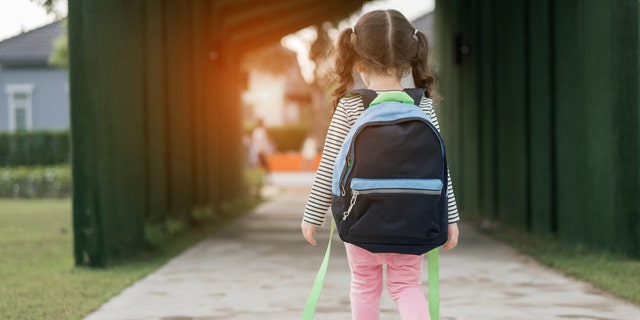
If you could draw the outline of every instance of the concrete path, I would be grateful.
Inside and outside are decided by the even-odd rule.
[[[323,256],[328,240],[328,228],[319,229],[318,247],[314,248],[306,244],[299,231],[300,220],[312,178],[310,174],[275,174],[272,181],[278,186],[266,190],[271,200],[259,207],[250,215],[230,225],[177,257],[155,272],[137,282],[87,317],[86,320],[215,320],[299,319],[314,278]],[[628,320],[640,319],[640,308],[596,289],[591,285],[569,278],[539,264],[509,247],[484,236],[472,227],[461,223],[461,242],[455,250],[441,254],[441,320],[490,319],[520,320],[563,319],[605,319]],[[349,273],[343,246],[336,233],[333,240],[332,254],[327,277],[315,319],[349,320]],[[381,305],[381,319],[399,319],[395,306],[385,291]]]

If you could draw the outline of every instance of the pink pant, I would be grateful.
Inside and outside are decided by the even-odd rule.
[[[397,303],[402,320],[430,320],[428,306],[421,284],[423,256],[404,254],[382,253],[373,253],[349,243],[345,243],[348,260],[351,271],[351,290],[350,297],[353,320],[375,320],[379,319],[380,300],[383,286],[383,265],[387,264],[386,281],[391,298]]]

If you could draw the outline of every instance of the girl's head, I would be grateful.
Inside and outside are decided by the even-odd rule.
[[[338,78],[338,85],[333,93],[335,106],[343,94],[353,85],[352,75],[355,64],[359,63],[371,72],[385,74],[393,71],[399,79],[411,70],[415,86],[427,89],[427,96],[431,97],[435,96],[434,83],[434,77],[428,65],[429,46],[426,36],[415,28],[401,13],[395,10],[375,10],[367,13],[361,17],[353,27],[345,30],[340,33],[337,44],[336,71]]]

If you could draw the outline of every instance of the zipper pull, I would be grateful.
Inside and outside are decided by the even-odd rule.
[[[346,161],[346,165],[341,176],[340,180],[341,184],[340,183],[341,192],[341,196],[345,196],[346,195],[345,186],[347,179],[348,174],[350,171],[353,162],[352,159],[352,152],[350,151],[347,155]]]
[[[356,200],[359,194],[359,191],[355,190],[353,190],[352,193],[352,199],[351,197],[350,205],[347,211],[343,212],[343,222],[347,218],[354,206],[356,202]]]

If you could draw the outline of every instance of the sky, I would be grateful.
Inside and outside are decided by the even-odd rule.
[[[17,35],[24,31],[28,31],[47,24],[56,20],[55,14],[47,14],[44,8],[37,1],[27,0],[0,0],[0,41]],[[378,0],[367,3],[363,8],[363,12],[379,9],[395,9],[403,13],[410,21],[434,9],[434,0]],[[308,49],[309,45],[315,38],[315,31],[306,29],[301,31],[290,37],[286,37],[283,41],[283,45],[297,52],[302,73],[304,78],[310,81],[312,76],[314,66],[308,60]],[[63,16],[67,14],[67,1],[61,0],[57,2],[56,10]],[[346,24],[355,23],[355,17],[353,22],[346,22]]]
[[[0,0],[0,41],[47,24],[55,20],[56,16],[53,14],[47,14],[44,8],[35,1],[29,0]],[[395,9],[403,13],[410,21],[433,10],[434,6],[434,0],[378,0],[367,3],[363,8],[363,12],[379,9]],[[315,39],[315,31],[309,30],[303,30],[283,40],[283,45],[297,52],[302,71],[304,77],[309,81],[312,76],[313,65],[308,61],[307,56],[309,43]],[[57,2],[56,10],[63,16],[67,13],[66,1],[62,0]]]
[[[35,1],[27,0],[0,0],[0,41],[14,36],[19,34],[23,31],[28,31],[55,21],[56,18],[54,14],[47,15],[46,10]],[[66,1],[58,1],[57,9],[64,15],[66,15]]]
[[[19,34],[23,31],[28,31],[47,24],[57,19],[53,14],[47,15],[45,9],[35,1],[29,0],[0,0],[0,41]],[[415,18],[432,10],[434,6],[434,0],[381,0],[370,3],[365,6],[365,10],[394,8],[406,15],[410,20]],[[66,5],[66,1],[58,1],[57,10],[65,15],[67,11]]]

